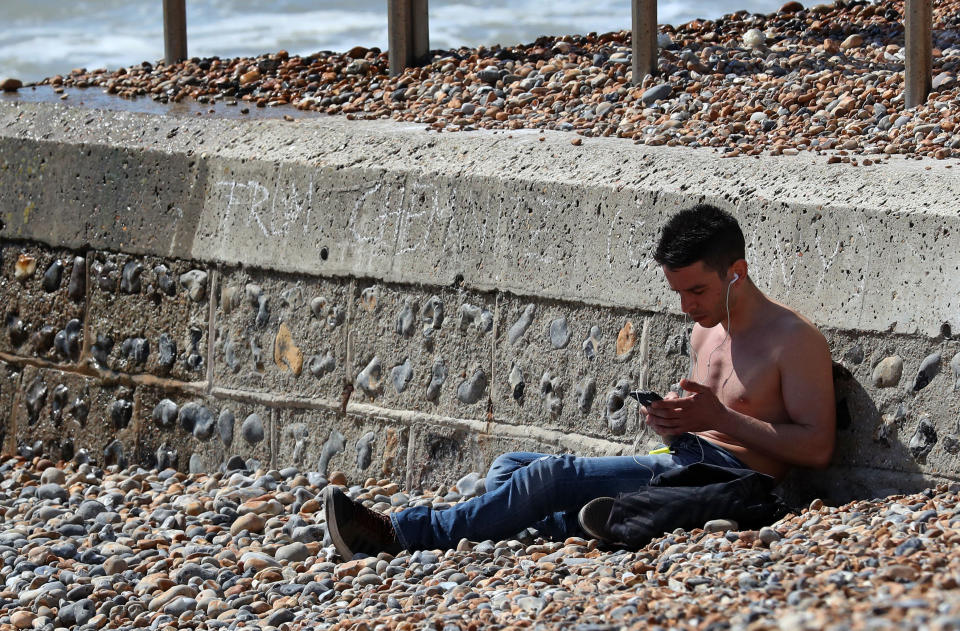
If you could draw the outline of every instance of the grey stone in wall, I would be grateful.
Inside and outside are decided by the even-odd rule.
[[[927,386],[939,372],[940,368],[941,355],[938,353],[932,353],[925,358],[921,363],[917,374],[914,380],[912,388],[913,392],[918,392]]]
[[[192,265],[184,262],[101,252],[92,254],[91,274],[97,279],[90,291],[89,328],[96,343],[91,352],[98,365],[107,369],[136,374],[145,373],[186,381],[205,381],[206,376],[201,364],[176,361],[177,348],[196,348],[201,356],[206,353],[206,332],[209,310],[207,303],[191,301],[185,286],[174,286],[172,296],[169,278],[192,270]]]
[[[614,435],[622,435],[627,431],[631,408],[628,397],[631,387],[630,380],[622,379],[617,382],[616,386],[607,392],[605,414],[608,429]]]
[[[407,462],[408,428],[401,424],[349,415],[344,419],[329,411],[285,409],[280,412],[279,442],[276,467],[295,466],[302,471],[315,471],[327,476],[338,470],[345,474],[349,484],[361,484],[369,477],[402,481],[406,478]]]
[[[495,306],[492,296],[456,290],[441,291],[391,285],[377,284],[370,286],[359,285],[354,300],[350,324],[355,370],[359,373],[374,355],[382,362],[384,374],[391,386],[370,392],[359,389],[353,395],[358,402],[370,401],[375,395],[377,405],[390,409],[428,409],[440,415],[471,417],[467,410],[475,401],[467,403],[459,394],[460,384],[471,379],[479,367],[489,382],[491,337],[486,331],[486,313],[492,314]],[[474,393],[478,397],[485,396],[486,383]]]
[[[67,284],[61,281],[64,274],[74,275],[74,270],[84,271],[77,264],[77,258],[69,252],[60,249],[5,243],[0,250],[0,302],[3,306],[0,339],[0,351],[23,356],[36,357],[60,363],[71,364],[78,362],[83,341],[82,320],[84,316],[85,296],[73,301]]]
[[[114,384],[106,384],[85,376],[52,369],[25,366],[22,372],[22,381],[26,388],[16,404],[11,406],[7,427],[9,432],[7,446],[15,449],[19,446],[30,446],[51,457],[72,457],[75,450],[86,449],[101,463],[108,448],[111,458],[127,457],[136,446],[138,431],[131,402],[136,392],[127,387]],[[8,382],[0,371],[0,399],[3,399],[3,385]]]
[[[349,283],[297,275],[272,275],[253,270],[236,269],[221,273],[214,291],[215,301],[214,384],[218,387],[283,395],[339,400],[346,366],[346,326],[341,326],[349,291]]]
[[[633,351],[633,346],[638,346],[642,324],[634,331],[634,323],[646,320],[641,315],[624,311],[559,302],[527,303],[524,299],[505,296],[500,298],[498,334],[494,349],[494,375],[498,376],[491,394],[494,416],[506,422],[548,428],[559,431],[573,431],[586,436],[608,438],[623,434],[611,434],[604,405],[594,405],[597,388],[611,387],[623,378],[639,383],[646,374],[651,388],[666,391],[671,383],[683,376],[686,367],[680,358],[664,358],[661,351],[648,359]],[[523,375],[532,375],[533,389],[540,388],[535,405],[518,405],[508,378],[515,367],[521,367]],[[657,315],[648,319],[649,348],[662,348],[679,320],[671,316]],[[531,314],[531,330],[543,332],[539,335],[526,335],[513,341],[509,333],[518,315]],[[619,348],[613,341],[624,329],[631,332],[630,351],[625,351],[623,342]],[[614,424],[618,431],[626,431],[626,425]]]
[[[212,396],[198,397],[194,394],[176,391],[167,391],[151,386],[138,386],[134,393],[132,427],[137,427],[137,442],[126,450],[130,461],[147,467],[155,466],[159,453],[171,453],[177,455],[177,466],[185,470],[193,459],[194,467],[209,472],[216,471],[233,456],[242,460],[255,459],[270,465],[273,457],[271,411],[264,406]],[[262,440],[253,444],[247,440],[235,441],[233,437],[241,434],[243,421],[253,415],[261,420]],[[160,409],[168,417],[174,409],[178,410],[175,423],[165,421],[158,423],[153,414]]]

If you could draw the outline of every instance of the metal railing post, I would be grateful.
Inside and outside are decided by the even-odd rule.
[[[187,40],[185,0],[163,0],[164,41],[165,55],[165,63],[174,64],[187,59]]]
[[[417,65],[423,61],[429,52],[428,0],[388,0],[388,49],[390,76],[397,76],[405,68]]]
[[[632,61],[633,83],[639,85],[643,77],[648,74],[652,75],[656,73],[658,56],[657,35],[657,0],[632,0],[632,40],[633,54]]]
[[[905,0],[905,107],[912,108],[922,104],[930,93],[932,82],[931,74],[932,60],[932,13],[931,0]]]

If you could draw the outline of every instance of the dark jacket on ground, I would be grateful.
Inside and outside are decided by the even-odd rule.
[[[741,529],[754,529],[771,524],[788,513],[789,509],[773,491],[776,481],[771,476],[748,469],[727,468],[705,463],[699,463],[660,474],[652,479],[649,486],[639,491],[619,497],[614,504],[607,522],[607,530],[616,541],[635,548],[642,547],[654,538],[678,528],[688,529],[702,528],[706,522],[715,519],[728,519],[736,522]]]

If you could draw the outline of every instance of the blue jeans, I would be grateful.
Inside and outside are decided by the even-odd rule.
[[[672,454],[632,456],[583,457],[522,452],[513,452],[499,456],[492,465],[486,478],[486,493],[443,510],[435,510],[425,506],[415,507],[390,515],[400,543],[407,549],[447,549],[455,546],[463,538],[473,541],[498,540],[511,537],[528,527],[535,527],[544,538],[562,540],[570,536],[585,536],[577,521],[577,512],[587,503],[596,498],[633,492],[648,484],[652,477],[666,471],[702,461],[727,467],[748,468],[728,451],[692,434],[684,434],[674,438],[671,445]]]

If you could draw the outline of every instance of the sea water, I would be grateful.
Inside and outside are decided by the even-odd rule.
[[[163,58],[162,0],[0,0],[0,77],[13,76],[28,82],[69,71],[74,68],[113,68]],[[386,0],[186,0],[190,56],[222,56],[255,55],[282,49],[294,54],[307,54],[323,50],[346,50],[356,45],[386,47],[387,35]],[[540,36],[610,31],[631,28],[631,0],[429,0],[430,48],[526,43]],[[786,0],[661,0],[658,4],[658,23],[680,24],[695,18],[714,18],[743,9],[753,12],[773,12]]]

